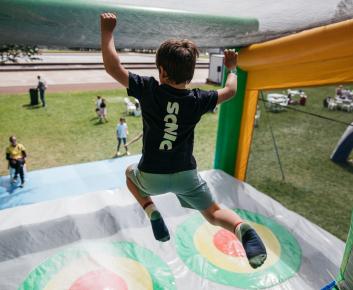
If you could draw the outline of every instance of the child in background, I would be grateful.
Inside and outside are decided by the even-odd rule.
[[[107,105],[105,100],[104,97],[101,101],[100,105],[100,109],[99,113],[100,117],[100,122],[103,123],[103,119],[105,122],[108,122],[107,117]]]
[[[225,50],[224,55],[224,64],[229,72],[225,87],[216,91],[206,91],[198,89],[189,90],[185,87],[192,79],[198,54],[198,50],[194,43],[188,40],[168,40],[161,44],[157,52],[156,59],[160,83],[152,77],[139,76],[126,70],[120,61],[119,56],[115,48],[113,34],[116,24],[116,16],[112,13],[103,13],[101,17],[101,38],[103,59],[106,71],[121,84],[127,88],[128,95],[136,98],[140,101],[143,123],[143,148],[140,163],[129,166],[126,171],[127,186],[150,220],[155,238],[163,242],[170,240],[169,232],[159,211],[153,202],[150,196],[171,192],[175,193],[182,206],[200,211],[207,221],[214,225],[220,226],[235,234],[242,243],[251,267],[256,268],[262,265],[266,259],[267,255],[264,244],[254,229],[233,211],[219,206],[214,200],[210,190],[206,183],[197,172],[195,159],[193,155],[194,129],[203,114],[214,109],[216,105],[230,99],[235,95],[237,87],[237,78],[236,74],[237,56],[236,52]]]
[[[127,138],[128,132],[128,127],[124,118],[120,118],[119,122],[117,125],[116,130],[118,143],[117,147],[117,151],[116,156],[121,156],[120,147],[122,142],[123,142],[126,152],[127,155],[131,155],[130,154],[126,145]]]
[[[102,100],[101,96],[97,96],[96,99],[95,103],[96,107],[95,111],[96,113],[98,118],[100,119],[100,107]]]

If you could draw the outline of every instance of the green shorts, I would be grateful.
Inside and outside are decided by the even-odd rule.
[[[180,202],[181,206],[198,210],[204,210],[210,207],[214,201],[212,195],[206,182],[201,177],[196,170],[190,170],[169,174],[160,174],[148,173],[138,170],[137,164],[133,164],[127,172],[127,176],[136,186],[139,190],[140,194],[145,197],[163,194],[169,192],[175,193]]]

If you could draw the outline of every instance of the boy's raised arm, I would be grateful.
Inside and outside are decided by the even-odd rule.
[[[237,88],[237,75],[231,70],[236,70],[237,64],[237,56],[238,56],[237,52],[236,52],[232,50],[225,50],[224,53],[224,63],[225,67],[231,72],[228,75],[226,83],[224,88],[220,89],[217,90],[218,94],[218,99],[217,104],[219,104],[230,99],[231,98],[236,94]]]
[[[113,32],[117,22],[117,18],[115,14],[111,13],[104,13],[100,15],[101,25],[101,47],[104,65],[107,72],[110,75],[126,88],[128,88],[129,82],[128,72],[121,63],[117,52],[115,48],[114,41]]]

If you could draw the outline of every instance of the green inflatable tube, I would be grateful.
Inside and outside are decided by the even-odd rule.
[[[238,76],[238,88],[235,97],[229,101],[221,105],[219,117],[216,148],[214,164],[214,168],[221,169],[231,175],[234,175],[236,157],[238,146],[243,106],[246,86],[247,76],[246,72],[238,68],[237,74]],[[223,87],[227,76],[226,73],[223,78]]]
[[[186,12],[176,10],[138,7],[118,5],[113,2],[93,0],[0,0],[0,45],[5,44],[37,45],[53,47],[79,47],[96,48],[100,46],[99,14],[103,12],[118,12],[118,23],[116,43],[117,48],[157,48],[162,41],[171,38],[186,38],[191,39],[200,47],[226,47],[235,45],[235,36],[258,31],[259,25],[258,20],[253,18],[224,17]]]
[[[346,244],[345,252],[344,255],[340,270],[340,272],[339,276],[337,280],[338,280],[339,289],[342,290],[349,290],[353,289],[353,215],[352,213],[351,224]]]

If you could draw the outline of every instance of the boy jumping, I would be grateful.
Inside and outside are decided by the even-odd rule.
[[[234,233],[243,245],[250,265],[254,268],[261,266],[267,258],[266,250],[262,241],[253,228],[231,210],[222,208],[214,201],[206,182],[201,178],[196,169],[196,162],[193,155],[194,129],[203,114],[213,110],[217,104],[221,103],[233,97],[236,93],[237,85],[236,67],[237,63],[237,54],[233,51],[224,51],[224,65],[230,71],[225,87],[216,91],[205,91],[198,89],[189,90],[185,86],[192,81],[196,62],[199,52],[194,43],[188,40],[168,40],[161,44],[157,52],[156,59],[160,83],[152,77],[143,77],[128,71],[121,65],[118,54],[115,49],[113,34],[117,19],[114,13],[103,13],[101,17],[101,47],[105,68],[108,73],[127,89],[128,95],[137,98],[141,105],[143,121],[143,145],[142,156],[139,164],[130,165],[126,171],[127,186],[138,202],[142,206],[150,220],[155,238],[160,241],[164,242],[170,239],[168,230],[160,213],[152,201],[151,196],[173,191],[183,207],[199,210],[209,223],[220,226]]]

